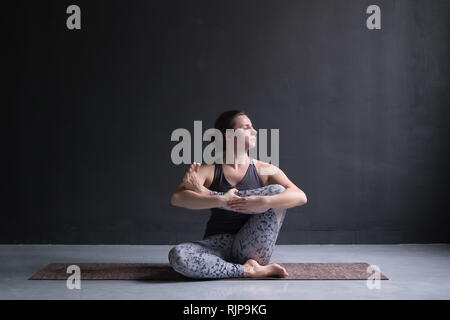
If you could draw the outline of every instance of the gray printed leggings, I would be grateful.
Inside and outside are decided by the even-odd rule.
[[[286,209],[279,208],[277,209],[271,208],[265,212],[261,213],[249,212],[251,216],[236,234],[223,233],[211,235],[202,240],[180,243],[170,250],[168,256],[169,262],[173,269],[179,273],[193,279],[214,279],[238,277],[244,277],[244,269],[243,264],[249,259],[253,259],[262,265],[268,265],[281,227],[285,217]],[[269,196],[283,192],[285,188],[277,183],[256,189],[242,190],[235,193],[240,196],[258,195]],[[224,193],[211,191],[212,195],[219,195]]]

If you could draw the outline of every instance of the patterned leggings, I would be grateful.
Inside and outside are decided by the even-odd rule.
[[[214,279],[238,277],[244,277],[244,269],[243,264],[249,259],[253,259],[262,265],[268,265],[281,227],[285,217],[286,209],[280,208],[271,208],[265,212],[261,213],[249,212],[251,216],[236,234],[223,233],[211,235],[202,240],[182,243],[177,245],[170,250],[168,256],[169,262],[173,269],[179,273],[193,279]],[[269,196],[283,192],[285,188],[277,183],[260,188],[247,190],[240,190],[236,194],[240,196],[258,195]],[[212,195],[219,195],[224,193],[211,191]]]

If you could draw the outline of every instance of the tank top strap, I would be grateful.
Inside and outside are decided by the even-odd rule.
[[[214,169],[214,175],[212,184],[213,183],[217,183],[217,181],[220,177],[220,176],[222,173],[222,165],[216,163]]]
[[[214,174],[212,182],[209,188],[214,191],[224,191],[224,187],[229,187],[229,182],[227,181],[223,171],[223,164],[215,163]],[[250,162],[249,166],[245,175],[239,184],[247,184],[250,179],[250,184],[254,183],[251,181],[256,181],[258,185],[257,187],[262,186],[261,181],[257,173],[255,162],[253,158],[250,158]]]

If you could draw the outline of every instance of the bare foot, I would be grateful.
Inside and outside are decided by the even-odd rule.
[[[271,264],[264,266],[260,265],[255,259],[250,259],[245,262],[244,267],[244,277],[255,278],[274,277],[278,277],[285,278],[289,276],[285,268],[278,264]]]

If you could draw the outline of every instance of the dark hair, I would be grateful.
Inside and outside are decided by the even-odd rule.
[[[224,137],[225,133],[227,129],[233,129],[234,127],[234,121],[237,116],[242,115],[247,115],[244,111],[240,110],[230,110],[222,113],[219,116],[215,121],[214,126],[214,128],[219,130],[222,132],[223,142],[223,152],[225,155],[226,149],[226,143]]]

